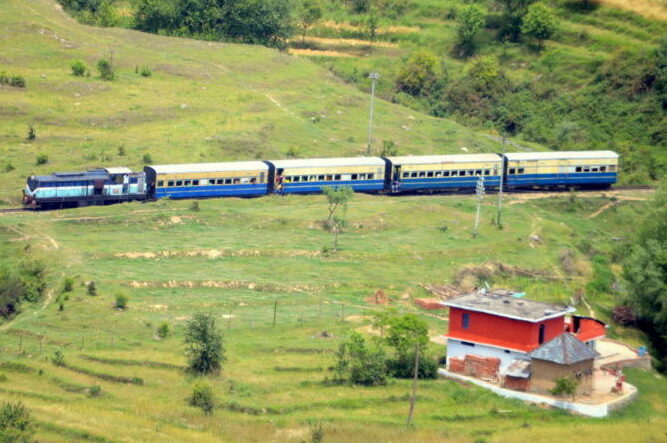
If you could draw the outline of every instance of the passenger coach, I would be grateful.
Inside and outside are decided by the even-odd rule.
[[[265,195],[268,190],[268,175],[269,167],[264,162],[258,161],[243,162],[210,163],[194,164],[162,165],[151,165],[144,168],[149,188],[149,195],[154,198],[192,198]]]
[[[271,191],[279,193],[316,193],[321,192],[324,186],[350,186],[357,192],[375,192],[384,190],[385,176],[385,161],[378,157],[358,157],[356,158],[300,159],[269,161],[265,162],[271,167],[272,187]]]
[[[391,185],[392,192],[428,190],[465,189],[463,188],[474,189],[479,177],[483,175],[485,182],[485,187],[499,187],[502,170],[502,160],[500,156],[495,154],[472,154],[465,155],[406,156],[387,157],[389,167],[392,180]]]
[[[506,179],[505,186],[509,188],[554,187],[584,186],[589,187],[608,187],[617,181],[618,154],[612,151],[559,151],[550,152],[512,153],[504,154],[506,165]]]

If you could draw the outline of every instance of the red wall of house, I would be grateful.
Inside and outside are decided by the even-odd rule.
[[[461,340],[468,341],[528,352],[539,347],[539,324],[545,324],[545,331],[544,344],[564,332],[564,315],[538,323],[533,323],[489,314],[451,307],[449,318],[449,330],[448,337]],[[468,330],[462,328],[462,313],[468,313],[470,317]]]

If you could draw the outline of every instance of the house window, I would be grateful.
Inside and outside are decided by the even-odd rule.
[[[544,343],[545,335],[545,331],[546,327],[545,324],[540,324],[539,328],[538,339],[538,343],[540,344]]]
[[[509,354],[510,354],[511,351],[509,350],[504,350],[504,353]]]
[[[463,313],[462,316],[462,328],[464,329],[468,329],[470,324],[470,317],[468,313]]]
[[[465,341],[461,341],[461,344],[466,346],[475,347],[475,344],[470,342]]]

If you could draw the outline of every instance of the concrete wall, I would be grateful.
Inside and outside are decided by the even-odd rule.
[[[577,388],[576,395],[587,395],[591,393],[593,389],[593,359],[586,360],[570,365],[562,365],[547,361],[536,359],[531,359],[531,391],[545,394],[549,394],[551,389],[555,387],[555,379],[563,377],[575,377],[579,374],[578,378],[580,382]]]
[[[500,359],[500,371],[502,371],[516,359],[529,359],[526,353],[509,350],[505,351],[505,350],[489,346],[477,344],[474,346],[463,345],[460,340],[448,339],[447,342],[447,359],[454,357],[464,359],[467,354],[480,356],[481,357],[492,357]]]

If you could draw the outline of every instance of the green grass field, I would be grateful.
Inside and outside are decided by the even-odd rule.
[[[427,294],[419,285],[448,283],[464,265],[500,261],[523,269],[543,271],[551,277],[532,279],[507,275],[490,275],[491,285],[526,290],[531,298],[564,303],[591,278],[587,255],[577,249],[588,238],[602,254],[613,250],[616,238],[627,232],[624,221],[641,213],[640,203],[596,197],[550,197],[530,201],[507,197],[503,231],[492,226],[496,201],[489,196],[483,207],[480,234],[472,238],[473,196],[421,196],[396,198],[356,195],[347,211],[348,226],[340,238],[341,252],[321,253],[334,239],[318,225],[327,210],[323,196],[209,200],[200,202],[201,211],[192,211],[189,201],[172,201],[28,214],[4,214],[0,219],[2,261],[12,263],[25,254],[46,259],[50,266],[50,296],[1,327],[0,344],[3,354],[0,370],[8,379],[0,384],[0,398],[25,401],[35,417],[39,441],[309,441],[312,424],[323,423],[326,442],[383,441],[522,441],[529,438],[547,442],[567,437],[576,427],[578,438],[596,439],[627,435],[628,441],[657,441],[664,437],[667,384],[659,374],[630,371],[630,381],[638,385],[642,395],[633,405],[605,420],[587,419],[502,399],[484,390],[444,380],[420,381],[415,429],[405,429],[409,381],[397,380],[382,388],[362,388],[325,384],[336,348],[354,329],[368,333],[369,314],[380,308],[365,300],[381,288],[401,312],[418,312],[429,322],[433,336],[447,331],[446,312],[420,311],[411,300]],[[211,418],[186,404],[194,380],[183,372],[182,332],[186,320],[196,311],[213,312],[224,332],[229,358],[220,377],[211,379],[219,405]],[[598,317],[607,320],[614,295],[585,295]],[[580,265],[574,275],[565,271],[559,258],[563,249],[572,249]],[[642,344],[641,335],[613,326],[608,334]],[[155,328],[165,320],[172,326],[172,335],[163,340],[156,339]],[[75,277],[75,290],[66,298],[59,292],[65,276]],[[129,310],[114,310],[114,296],[120,292],[129,296]],[[64,353],[67,367],[56,367],[49,361],[57,349]],[[87,296],[83,282],[96,281],[98,297]],[[110,380],[108,376],[142,379],[143,385]],[[102,387],[102,397],[90,397],[87,393],[92,384]],[[431,343],[431,355],[442,356],[445,348]],[[610,202],[615,204],[594,218],[586,218]],[[333,334],[332,339],[319,336],[325,330]],[[276,326],[272,316],[277,301]]]

